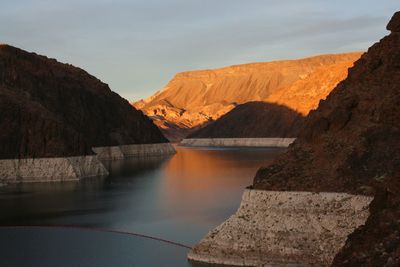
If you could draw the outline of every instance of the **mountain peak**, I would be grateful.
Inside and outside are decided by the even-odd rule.
[[[15,47],[5,43],[0,43],[0,49],[4,50],[5,49],[9,49],[15,50],[19,49]]]
[[[386,28],[390,31],[393,32],[400,32],[400,10],[393,15]]]

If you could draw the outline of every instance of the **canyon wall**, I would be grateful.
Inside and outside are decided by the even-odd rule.
[[[153,119],[166,136],[173,140],[179,140],[198,129],[217,119],[238,105],[251,101],[261,101],[283,105],[303,115],[307,114],[309,110],[316,107],[320,99],[325,98],[335,85],[346,77],[348,68],[360,57],[361,53],[345,53],[347,54],[324,55],[296,60],[277,61],[237,65],[218,69],[194,71],[179,73],[160,91],[147,99],[136,102],[134,106]],[[283,92],[289,91],[302,101],[295,101]]]
[[[107,85],[80,68],[51,59],[10,46],[0,44],[0,156],[2,168],[0,175],[0,182],[11,181],[57,180],[70,179],[92,176],[96,174],[103,175],[107,172],[94,156],[93,147],[120,146],[136,144],[159,144],[169,142],[150,119],[141,112],[132,107],[129,102],[110,90]],[[76,162],[72,159],[81,159]]]
[[[329,225],[323,224],[331,215],[338,214],[333,220],[341,230],[330,232],[329,238],[340,238],[340,242],[331,247],[315,247],[312,238],[319,243],[326,239],[324,236],[306,235],[302,242],[299,227],[292,231],[287,222],[291,222],[286,207],[287,202],[291,208],[298,208],[299,199],[293,203],[289,197],[277,205],[273,198],[252,198],[255,204],[245,199],[237,214],[208,235],[188,256],[195,260],[210,262],[234,260],[230,264],[242,265],[263,262],[267,264],[284,263],[290,264],[289,260],[307,265],[307,257],[323,266],[400,266],[400,237],[399,233],[400,211],[400,119],[400,12],[396,12],[387,27],[391,33],[372,46],[352,67],[347,78],[339,84],[319,106],[306,117],[303,127],[294,143],[270,165],[259,170],[254,180],[252,188],[258,192],[278,191],[284,194],[307,191],[310,196],[317,196],[324,192],[340,196],[347,194],[343,200],[364,199],[362,209],[351,207],[344,201],[331,206],[325,199],[303,203],[304,209],[299,213],[294,213],[297,223],[302,224],[301,214],[311,214],[306,221],[308,226],[320,225],[322,231],[330,230]],[[276,240],[278,246],[272,245],[273,251],[269,252],[266,246],[264,253],[257,253],[264,243],[269,245],[271,240]],[[288,234],[280,236],[269,232],[275,229],[280,229]],[[364,195],[375,196],[368,208],[370,213],[369,217],[366,208],[370,200]],[[312,215],[323,205],[323,212],[317,216]],[[267,233],[262,236],[257,236],[259,227]],[[241,261],[246,255],[250,257],[248,261]],[[292,257],[296,252],[301,252],[298,257]],[[275,208],[267,209],[274,204]],[[257,215],[260,209],[262,216]],[[321,233],[315,228],[316,234]],[[300,257],[304,252],[305,258]]]
[[[167,141],[155,125],[141,112],[132,107],[129,102],[110,90],[107,85],[83,70],[68,64],[59,63],[55,60],[6,45],[0,45],[0,111],[2,115],[0,119],[0,159],[73,156],[88,155],[93,154],[91,147],[146,143],[162,143]]]

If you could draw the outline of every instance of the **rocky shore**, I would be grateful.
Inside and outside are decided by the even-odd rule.
[[[365,222],[369,214],[368,207],[372,197],[339,193],[290,192],[255,190],[246,189],[243,195],[241,205],[237,212],[222,224],[213,230],[190,251],[187,257],[191,260],[209,263],[242,266],[326,266],[330,265],[334,257],[344,244],[348,235]]]
[[[293,141],[294,143],[295,138],[192,138],[188,139],[183,139],[179,144],[185,146],[198,147],[206,146],[217,147],[288,147]]]
[[[104,160],[119,160],[132,157],[143,158],[157,156],[164,156],[176,153],[172,144],[168,143],[159,143],[157,144],[141,144],[127,145],[108,147],[97,147],[92,149],[96,155],[79,156],[69,157],[37,158],[9,159],[0,160],[0,180],[2,185],[13,183],[28,182],[44,182],[67,181],[74,181],[90,177],[99,177],[109,175],[108,171],[101,161]]]
[[[76,157],[42,158],[13,159],[7,160],[0,160],[0,179],[4,184],[8,183],[31,182],[71,181],[74,181],[89,177],[107,176],[108,172],[101,162],[98,160],[97,156],[78,156]]]

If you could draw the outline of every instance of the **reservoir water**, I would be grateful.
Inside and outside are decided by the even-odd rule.
[[[250,184],[258,168],[269,164],[284,149],[252,148],[195,148],[177,147],[177,154],[166,158],[150,158],[108,162],[110,176],[106,178],[90,178],[77,182],[21,184],[8,186],[0,188],[0,252],[1,266],[41,266],[90,267],[127,266],[144,267],[171,266],[175,267],[194,266],[185,259],[188,248],[143,237],[108,231],[111,230],[138,233],[179,243],[190,247],[197,243],[207,232],[222,222],[235,212],[239,205],[243,189]],[[26,226],[69,226],[67,227],[24,227]]]

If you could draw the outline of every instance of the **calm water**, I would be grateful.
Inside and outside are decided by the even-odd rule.
[[[192,246],[197,242],[211,229],[219,224],[236,211],[244,188],[251,183],[257,168],[268,163],[283,150],[271,149],[196,149],[177,147],[177,154],[168,158],[152,158],[144,160],[132,160],[108,162],[111,174],[108,178],[86,179],[80,182],[24,184],[0,188],[0,226],[18,225],[70,225],[133,232],[158,237]],[[70,267],[79,266],[136,266],[140,267],[175,266],[192,266],[186,259],[187,248],[177,246],[145,238],[113,233],[63,228],[0,228],[0,252],[1,266],[66,266]]]

